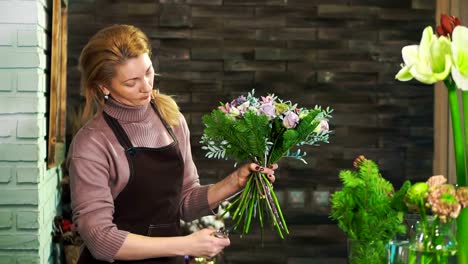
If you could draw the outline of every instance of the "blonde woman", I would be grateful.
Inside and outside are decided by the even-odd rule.
[[[180,236],[179,219],[189,221],[211,213],[220,202],[242,189],[252,171],[260,171],[268,175],[273,183],[276,166],[265,168],[253,163],[243,165],[216,184],[204,186],[199,185],[199,177],[191,155],[190,136],[186,121],[172,98],[159,93],[153,82],[155,74],[151,59],[151,47],[147,36],[138,28],[128,25],[114,25],[101,30],[92,37],[82,51],[79,63],[82,91],[86,99],[84,118],[89,120],[76,134],[70,146],[67,162],[71,178],[72,205],[74,222],[85,243],[78,263],[103,263],[108,262],[123,263],[167,263],[182,264],[184,255],[209,257],[214,256],[230,244],[229,238],[216,238],[211,229],[204,229],[187,236]]]

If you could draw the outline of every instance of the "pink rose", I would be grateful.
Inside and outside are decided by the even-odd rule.
[[[287,111],[283,119],[283,123],[284,127],[289,128],[295,128],[299,122],[299,116],[295,113],[291,111]]]
[[[274,105],[273,106],[272,102],[268,102],[270,103],[265,103],[260,106],[260,108],[261,112],[268,116],[269,120],[271,120],[276,117],[276,111]]]
[[[319,133],[323,131],[328,131],[329,129],[329,125],[327,120],[321,120],[320,122],[314,130],[314,131],[312,132]]]

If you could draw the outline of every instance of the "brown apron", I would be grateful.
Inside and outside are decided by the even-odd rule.
[[[104,117],[124,149],[129,163],[130,175],[128,183],[114,201],[114,222],[119,229],[128,231],[135,234],[154,237],[181,236],[179,208],[184,170],[183,160],[179,150],[177,138],[169,125],[161,118],[162,122],[173,139],[173,143],[167,146],[158,148],[134,147],[122,127],[116,119],[103,112]],[[184,257],[166,257],[132,261],[117,261],[113,263],[132,263],[159,264],[184,264]],[[99,263],[108,263],[95,259],[86,247],[78,260],[78,264]],[[151,104],[159,117],[161,117],[155,106]]]

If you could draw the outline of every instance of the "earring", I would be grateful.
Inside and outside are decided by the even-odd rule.
[[[109,94],[105,94],[104,97],[105,100],[108,100],[109,98]]]

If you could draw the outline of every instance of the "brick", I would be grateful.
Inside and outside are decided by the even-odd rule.
[[[16,172],[17,179],[17,183],[38,183],[40,179],[41,173],[40,168],[36,167],[17,167]]]
[[[1,27],[0,30],[0,46],[15,46],[13,45],[17,42],[16,41],[14,37],[14,31],[11,30],[11,28]]]
[[[20,264],[26,263],[29,264],[39,264],[40,262],[40,257],[37,255],[26,255],[22,254],[22,255],[17,257],[17,262],[15,263]]]
[[[18,229],[38,229],[39,227],[39,213],[36,209],[31,211],[17,211],[17,215],[16,219],[17,223],[16,224]]]
[[[5,250],[37,250],[39,246],[39,243],[37,235],[33,233],[29,233],[27,234],[23,233],[19,233],[15,234],[13,233],[11,234],[1,234],[0,237],[0,249]]]
[[[20,91],[32,92],[35,91],[40,92],[44,92],[45,90],[45,81],[46,83],[45,73],[40,71],[34,70],[28,70],[26,71],[22,70],[24,71],[19,71],[17,74],[17,84],[18,82],[17,90]]]
[[[129,3],[127,9],[128,15],[138,15],[136,16],[154,15],[158,14],[159,10],[159,5],[153,2],[151,3],[134,2],[130,4]]]
[[[256,48],[255,51],[255,60],[276,60],[299,61],[311,61],[315,60],[315,51],[309,50],[294,49],[288,48],[290,49],[268,48]]]
[[[232,28],[236,29],[239,28],[243,30],[247,28],[278,28],[285,27],[286,23],[286,19],[284,15],[279,15],[272,16],[261,16],[257,15],[253,18],[248,17],[241,19],[225,19],[223,24],[225,28]]]
[[[45,29],[49,28],[48,27],[49,18],[48,20],[49,15],[47,13],[53,8],[47,8],[46,0],[39,0],[43,2],[42,4],[38,3],[36,4],[37,8],[37,23],[41,28]]]
[[[280,205],[280,206],[284,206],[282,205],[285,204],[286,200],[285,202],[285,192],[281,190],[275,190],[275,194]]]
[[[327,208],[329,207],[330,197],[330,191],[328,190],[317,190],[312,192],[312,203],[318,206],[323,208]]]
[[[227,7],[223,6],[222,7],[214,6],[192,6],[192,17],[224,17],[229,18],[236,17],[234,18],[250,17],[254,16],[255,9],[251,7],[239,7],[231,6]]]
[[[159,58],[166,60],[189,60],[190,58],[190,51],[189,49],[177,48],[161,48],[156,56]]]
[[[317,39],[317,30],[313,28],[280,28],[278,29],[261,29],[256,31],[256,39],[259,40],[313,40]]]
[[[221,0],[186,0],[187,3],[199,5],[222,5],[223,3],[223,1]],[[166,1],[170,2],[173,0],[161,0],[160,2]],[[177,2],[177,0],[174,1]]]
[[[38,30],[18,30],[17,35],[17,43],[18,47],[40,47],[45,49],[46,47],[46,36],[45,32]]]
[[[0,183],[9,183],[11,179],[12,175],[12,171],[11,167],[5,166],[0,166]]]
[[[214,61],[161,61],[161,71],[212,71],[214,72],[223,70],[223,66],[222,62]]]
[[[13,113],[45,113],[45,97],[30,97],[22,96],[24,97],[16,96],[2,96],[0,99],[0,113],[8,114]]]
[[[0,254],[0,264],[11,264],[16,262],[15,259],[15,257],[10,255],[6,255]]]
[[[0,229],[9,229],[12,227],[13,221],[13,213],[9,210],[0,210]]]
[[[289,190],[288,193],[288,206],[290,206],[296,208],[304,208],[306,204],[306,192],[303,190]]]
[[[365,6],[329,5],[319,5],[317,11],[318,17],[330,17],[344,19],[350,19],[348,18],[357,19],[368,19],[369,23],[373,23],[369,19],[377,16],[381,8]]]
[[[285,63],[283,62],[268,62],[248,61],[225,61],[224,68],[225,71],[285,71],[286,67]]]
[[[40,54],[36,51],[19,51],[11,49],[0,49],[0,57],[2,57],[2,60],[0,60],[0,68],[40,68],[44,69],[46,64],[46,59],[45,54]]]
[[[256,6],[282,6],[286,5],[287,1],[288,0],[225,0],[223,1],[224,5],[237,5]]]
[[[4,137],[5,138],[9,137],[15,134],[15,120],[12,120],[12,118],[6,118],[8,119],[1,118],[0,121],[1,124],[0,129],[0,138]]]
[[[436,0],[412,0],[411,3],[411,7],[414,9],[421,9],[430,10],[434,10],[436,6]]]
[[[187,5],[168,4],[162,6],[162,8],[159,20],[160,26],[171,27],[182,27],[191,25],[191,7]]]
[[[352,40],[370,40],[374,41],[378,39],[379,36],[378,31],[372,30],[354,30],[339,28],[338,29],[334,28],[320,28],[318,31],[318,39],[325,40],[341,40],[345,39]]]
[[[15,82],[15,76],[14,72],[8,71],[0,71],[0,91],[12,91],[14,90]]]
[[[3,189],[0,193],[0,205],[37,205],[38,203],[38,190],[36,189]]]
[[[154,33],[148,32],[149,37],[160,39],[190,39],[191,35],[191,31],[189,29],[181,28],[182,29],[176,28],[172,28],[168,29],[164,28],[161,28],[157,30],[158,31]]]
[[[16,128],[17,134],[15,135],[19,138],[38,138],[42,136],[45,136],[44,130],[46,129],[42,127],[43,123],[43,118],[28,118],[26,119],[21,119],[17,121],[17,130]]]
[[[36,1],[0,1],[0,23],[23,24],[36,24],[38,21],[38,6]]]
[[[39,157],[39,144],[20,144],[22,143],[15,144],[9,143],[0,144],[0,161],[37,161]]]

